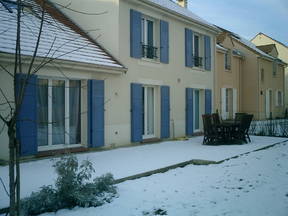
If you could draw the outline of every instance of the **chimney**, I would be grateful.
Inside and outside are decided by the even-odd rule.
[[[178,5],[180,5],[182,7],[187,8],[188,4],[188,0],[177,0]]]

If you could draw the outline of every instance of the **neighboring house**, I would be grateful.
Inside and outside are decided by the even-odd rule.
[[[111,88],[105,96],[107,100],[105,122],[106,145],[121,145],[153,139],[170,138],[194,134],[202,129],[202,120],[201,115],[212,110],[215,64],[215,38],[219,30],[211,24],[200,18],[187,9],[186,1],[179,1],[183,7],[169,0],[123,0],[101,1],[53,0],[66,15],[85,30],[99,29],[88,33],[92,38],[96,39],[128,68],[127,74],[118,78],[117,83],[112,83],[109,79],[104,81]],[[81,13],[74,13],[75,9],[87,13],[103,13],[95,16]],[[67,5],[69,2],[69,9],[60,5]]]
[[[250,41],[252,42],[260,49],[267,53],[267,52],[271,52],[265,47],[272,47],[270,46],[276,47],[277,51],[277,56],[276,53],[274,50],[275,56],[273,57],[276,57],[282,60],[283,62],[288,63],[288,46],[283,43],[280,42],[263,33],[259,33]],[[285,72],[285,103],[287,109],[288,107],[288,68],[286,65]]]
[[[95,147],[104,145],[104,104],[107,99],[103,99],[107,88],[104,83],[104,79],[116,78],[126,73],[127,69],[113,57],[92,40],[75,25],[54,8],[46,4],[47,13],[45,15],[39,47],[33,68],[33,72],[37,72],[28,80],[24,98],[17,122],[17,136],[20,142],[21,156],[37,155],[41,152],[73,147]],[[14,101],[14,93],[13,78],[5,70],[13,73],[17,18],[15,3],[0,0],[0,65],[0,85],[1,89],[9,101]],[[41,12],[40,6],[33,1],[23,1],[21,21],[21,39],[22,68],[24,73],[16,75],[16,94],[26,76],[36,43],[39,32]],[[3,123],[0,119],[1,130],[0,135],[0,159],[8,160],[8,144],[7,127],[2,128]],[[0,96],[1,112],[4,116],[9,113],[10,109],[6,102],[5,98]]]
[[[286,64],[280,60],[262,51],[249,41],[236,34],[221,28],[222,32],[217,38],[217,56],[216,60],[217,66],[215,78],[215,107],[224,119],[232,118],[235,112],[245,112],[254,114],[254,119],[265,119],[271,117],[282,117],[284,114],[284,68]],[[275,55],[278,51],[273,47],[269,47],[269,53]]]

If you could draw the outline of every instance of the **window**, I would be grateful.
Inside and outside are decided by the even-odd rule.
[[[38,141],[38,146],[43,147],[56,147],[60,145],[65,145],[80,144],[81,140],[80,113],[81,97],[81,81],[77,80],[67,80],[45,79],[38,79],[38,95],[37,106],[38,128],[38,133],[37,137]]]
[[[231,70],[231,51],[229,50],[228,49],[225,53],[225,69],[227,70]]]
[[[158,49],[156,46],[155,36],[156,32],[156,21],[151,18],[146,17],[142,17],[142,34],[141,38],[142,46],[142,57],[152,59],[157,59],[158,57]]]
[[[193,49],[194,57],[194,66],[197,67],[202,67],[203,65],[203,57],[201,57],[203,53],[203,46],[202,41],[203,41],[201,36],[197,34],[194,34],[194,40],[193,44],[194,50]]]
[[[283,96],[282,91],[278,90],[276,93],[276,106],[283,106]]]
[[[273,61],[273,76],[275,77],[277,74],[277,62],[275,61]]]

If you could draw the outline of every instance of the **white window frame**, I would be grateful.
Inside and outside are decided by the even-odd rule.
[[[196,32],[193,32],[193,37],[192,42],[193,50],[192,48],[193,54],[193,58],[196,57],[195,54],[195,36],[198,36],[198,44],[199,42],[198,46],[199,50],[197,51],[199,52],[198,57],[201,57],[202,59],[202,66],[195,66],[194,64],[194,67],[199,68],[204,68],[205,61],[204,58],[204,41],[203,37],[204,37],[203,35]]]
[[[67,133],[67,131],[69,132],[70,130],[70,122],[69,115],[70,117],[69,102],[69,87],[70,81],[67,79],[60,78],[42,77],[37,78],[39,79],[43,79],[48,80],[48,131],[48,145],[44,146],[38,146],[38,151],[43,151],[61,149],[69,147],[70,148],[78,147],[82,146],[81,143],[74,144],[70,144],[70,140],[69,133]],[[52,144],[52,135],[53,137],[52,130],[52,94],[53,80],[61,80],[65,81],[65,133],[64,142],[66,143],[55,145]],[[80,116],[80,122],[81,120],[81,114]],[[81,80],[79,80],[80,82],[81,84]],[[79,79],[74,79],[77,80]]]

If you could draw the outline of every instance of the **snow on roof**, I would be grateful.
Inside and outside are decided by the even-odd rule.
[[[216,48],[224,51],[227,51],[227,49],[219,44],[216,44]]]
[[[257,48],[255,44],[254,44],[248,40],[234,33],[233,32],[232,36],[234,39],[245,45],[254,51],[261,55],[270,59],[274,60],[277,59],[267,54],[261,50]]]
[[[40,42],[37,54],[37,57],[40,57],[65,60],[82,63],[90,63],[100,66],[125,69],[125,67],[118,62],[109,54],[105,51],[96,43],[90,40],[81,32],[77,32],[69,26],[68,27],[69,20],[58,20],[49,12],[48,14],[45,10],[42,34],[41,35]],[[39,32],[41,21],[42,8],[32,0],[25,0],[24,3],[30,7],[23,6],[21,20],[21,54],[23,55],[32,56],[35,48]],[[13,2],[8,4],[0,4],[0,52],[13,54],[15,52],[17,24],[17,12],[15,8],[11,7],[10,13],[7,9],[7,7],[12,6]],[[65,19],[64,15],[60,14],[62,18]],[[56,10],[54,7],[52,10]]]
[[[155,4],[161,7],[177,13],[178,14],[186,17],[206,26],[215,30],[218,31],[218,29],[212,24],[203,19],[192,12],[189,9],[185,8],[170,0],[149,0],[147,1]]]

